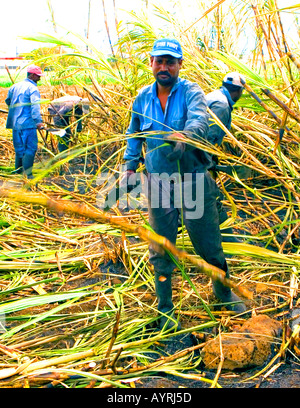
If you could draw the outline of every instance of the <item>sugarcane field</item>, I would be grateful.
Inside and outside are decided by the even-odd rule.
[[[126,399],[125,395],[144,389],[159,389],[161,393],[152,395],[151,402],[193,402],[192,389],[300,389],[300,110],[300,6],[299,2],[278,0],[150,1],[72,1],[42,0],[37,7],[44,12],[35,28],[34,20],[20,33],[27,50],[0,56],[0,388],[102,389],[110,402],[130,402],[137,405],[143,401]],[[24,7],[28,3],[17,0],[3,8]],[[68,19],[60,14],[67,5],[73,9]],[[172,394],[164,400],[163,389],[180,389]],[[75,30],[67,22],[77,19]]]

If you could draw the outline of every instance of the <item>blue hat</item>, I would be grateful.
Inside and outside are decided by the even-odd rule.
[[[151,56],[155,56],[170,55],[176,58],[182,59],[183,55],[181,46],[179,42],[175,39],[164,38],[162,39],[156,40],[153,46],[152,52],[150,54]]]

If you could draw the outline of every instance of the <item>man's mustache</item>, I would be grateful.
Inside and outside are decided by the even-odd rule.
[[[171,78],[171,74],[170,76],[169,72],[161,71],[160,72],[159,71],[157,75],[163,75],[167,76]]]

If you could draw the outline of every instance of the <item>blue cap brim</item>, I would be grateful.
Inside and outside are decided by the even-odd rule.
[[[170,55],[174,57],[174,58],[178,58],[182,59],[182,54],[177,53],[169,50],[170,49],[165,50],[159,49],[161,50],[154,51],[149,54],[152,56],[157,56]]]

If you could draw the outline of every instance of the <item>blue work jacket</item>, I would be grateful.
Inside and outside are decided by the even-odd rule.
[[[25,129],[36,128],[38,123],[42,123],[43,121],[41,116],[40,103],[40,94],[35,82],[28,78],[25,79],[25,80],[15,84],[9,89],[6,100],[5,101],[9,108],[9,110],[6,124],[6,128],[20,130]]]
[[[231,128],[232,113],[234,102],[231,97],[229,92],[224,86],[219,89],[213,91],[206,95],[207,105],[220,120],[228,130]],[[223,130],[215,123],[213,117],[210,121],[209,127],[208,138],[209,142],[215,145],[221,145],[225,134],[224,130]]]
[[[153,84],[144,88],[140,91],[133,104],[131,121],[127,133],[127,147],[124,156],[127,169],[136,170],[141,153],[143,142],[146,141],[147,146],[146,151],[145,162],[146,170],[150,173],[165,173],[172,174],[179,171],[177,161],[169,161],[166,156],[174,149],[171,144],[166,145],[164,138],[167,134],[171,134],[175,132],[181,132],[190,136],[195,139],[206,139],[208,128],[208,120],[207,107],[204,94],[201,88],[196,84],[184,79],[178,78],[171,91],[164,112],[158,99],[156,82]],[[196,149],[190,145],[186,145],[186,149],[180,161],[180,173],[204,172],[210,165],[210,156],[200,149]]]

